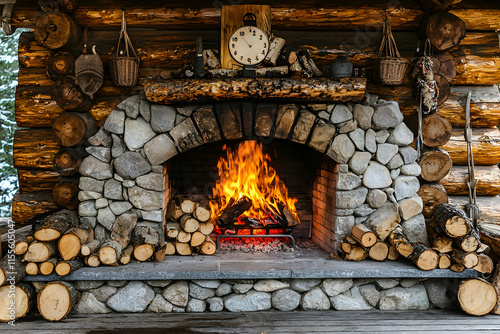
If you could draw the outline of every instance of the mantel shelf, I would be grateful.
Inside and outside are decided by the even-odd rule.
[[[339,79],[323,78],[211,78],[209,79],[177,79],[161,81],[154,81],[145,83],[144,88],[148,101],[159,104],[196,103],[245,99],[270,100],[280,100],[311,102],[317,103],[321,102],[325,103],[348,102],[346,101],[359,102],[363,98],[366,88],[366,78],[345,78]]]

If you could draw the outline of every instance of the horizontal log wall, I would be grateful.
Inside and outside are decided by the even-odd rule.
[[[287,1],[279,0],[272,3],[272,28],[276,35],[287,39],[286,48],[308,50],[319,68],[327,73],[328,66],[342,52],[349,51],[354,66],[368,68],[377,55],[386,10],[391,22],[395,38],[402,56],[409,60],[413,60],[418,39],[419,26],[425,15],[416,0],[402,0],[388,5],[387,0],[355,0],[339,4],[329,1]],[[497,143],[500,138],[500,132],[493,129],[500,121],[500,93],[492,91],[491,86],[500,82],[500,54],[496,29],[500,29],[500,3],[480,0],[457,5],[450,11],[466,22],[467,35],[460,45],[450,51],[457,65],[457,75],[453,81],[450,98],[439,108],[439,114],[449,120],[454,128],[453,139],[443,148],[449,151],[456,166],[466,164],[466,145],[463,139],[464,111],[466,91],[472,88],[471,121],[474,131],[474,151],[476,163],[492,170],[500,157]],[[54,208],[55,204],[51,198],[52,187],[63,178],[54,166],[54,157],[61,148],[51,129],[55,119],[65,112],[50,98],[53,82],[46,73],[45,62],[51,51],[37,44],[32,33],[22,33],[19,47],[19,85],[16,92],[16,120],[19,126],[30,128],[16,132],[14,150],[15,167],[19,170],[20,192],[14,200],[13,218],[16,222],[21,223],[37,213]],[[216,3],[198,0],[184,3],[145,0],[137,4],[127,4],[126,14],[129,33],[141,59],[139,86],[132,88],[118,88],[111,85],[107,70],[104,84],[98,93],[97,101],[90,112],[100,126],[123,99],[142,90],[141,82],[146,78],[156,76],[164,69],[175,69],[192,62],[196,36],[203,36],[204,48],[218,50],[220,45],[220,9]],[[82,0],[74,18],[80,27],[89,26],[89,44],[97,44],[97,50],[106,64],[118,37],[123,2],[112,0],[95,1]],[[402,86],[389,87],[373,84],[369,78],[368,91],[385,99],[398,101],[407,121],[418,108],[409,77]],[[13,15],[13,26],[18,27],[34,28],[34,23],[41,13],[34,0],[18,0]],[[461,166],[442,182],[450,194],[463,194],[466,187]],[[488,195],[498,192],[500,178],[492,178],[485,173],[478,172],[480,194]],[[258,0],[251,3],[265,3],[269,1]]]

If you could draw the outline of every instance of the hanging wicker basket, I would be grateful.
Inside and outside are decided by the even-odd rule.
[[[125,14],[123,9],[123,13],[121,30],[116,49],[115,49],[110,57],[109,64],[113,86],[124,87],[135,87],[137,84],[140,59],[137,56],[135,50],[129,37],[126,29]]]
[[[390,21],[386,20],[384,25],[383,38],[380,46],[378,59],[376,59],[372,68],[375,81],[383,85],[400,85],[403,81],[409,64],[407,60],[401,57],[392,33],[391,28]]]

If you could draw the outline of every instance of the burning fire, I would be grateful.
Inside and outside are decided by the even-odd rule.
[[[228,157],[221,157],[218,163],[218,170],[219,178],[213,191],[213,199],[210,203],[211,215],[215,223],[227,207],[247,197],[251,201],[252,207],[243,213],[239,218],[249,217],[257,220],[264,225],[266,221],[275,219],[271,216],[278,217],[288,215],[287,219],[290,226],[299,222],[299,220],[295,206],[297,199],[288,197],[288,190],[275,171],[269,164],[270,156],[262,152],[262,144],[252,141],[246,141],[239,144],[235,152],[224,146]]]

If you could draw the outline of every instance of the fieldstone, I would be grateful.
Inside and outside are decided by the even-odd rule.
[[[382,144],[386,142],[390,134],[389,133],[387,130],[381,130],[376,132],[376,137],[375,135],[376,143],[378,144]]]
[[[422,212],[423,208],[423,202],[420,196],[416,195],[412,197],[398,202],[399,207],[399,211],[400,215],[403,220],[408,220],[415,216],[416,215]],[[425,229],[425,224],[424,226],[424,231]]]
[[[78,195],[78,199],[79,201],[96,200],[102,197],[102,193],[98,192],[86,191],[79,191]]]
[[[331,113],[330,122],[334,124],[337,124],[348,121],[354,118],[352,113],[346,105],[342,104],[336,104]]]
[[[164,298],[161,294],[157,294],[154,298],[152,302],[150,304],[147,309],[147,312],[160,313],[168,313],[172,312],[173,306],[173,305]]]
[[[213,297],[206,300],[209,306],[209,310],[212,312],[221,312],[224,308],[224,302],[222,298],[218,297]]]
[[[354,130],[358,127],[358,125],[357,121],[353,120],[349,120],[349,121],[337,125],[339,134],[345,134],[350,132]]]
[[[116,217],[115,216],[109,207],[107,207],[98,210],[97,218],[97,222],[98,222],[108,230],[111,230],[115,221]]]
[[[287,105],[282,105],[278,106],[277,115],[275,125],[275,138],[279,138],[284,139],[288,138],[290,132],[298,114],[298,107],[294,104],[289,104]],[[327,120],[328,120],[330,116],[328,113]]]
[[[281,311],[292,311],[296,309],[299,305],[301,300],[301,295],[298,293],[290,289],[283,289],[274,292],[271,297],[271,303],[274,308]]]
[[[264,292],[273,292],[282,289],[291,287],[290,286],[290,284],[281,281],[269,279],[264,279],[266,280],[260,280],[255,283],[253,287],[255,291]]]
[[[335,237],[337,241],[339,241],[348,234],[350,234],[353,226],[355,225],[355,220],[354,216],[350,215],[348,216],[337,216],[335,219],[334,230],[335,228]]]
[[[397,204],[387,202],[384,204],[373,213],[369,216],[365,222],[366,226],[371,229],[378,235],[381,240],[385,240],[385,239],[389,234],[400,222],[400,218],[397,207]]]
[[[373,208],[368,204],[365,203],[363,204],[354,210],[354,214],[357,216],[361,216],[364,217],[369,215],[375,211],[377,210]]]
[[[146,159],[143,158],[140,153],[136,152],[127,152],[122,155],[114,160],[114,166],[117,174],[124,179],[134,179],[151,171],[151,166]]]
[[[356,147],[359,151],[363,151],[365,146],[365,133],[361,128],[357,128],[348,134],[350,138],[355,145]]]
[[[123,181],[124,183],[124,180],[121,176],[116,173],[113,175],[113,177],[114,179],[122,183]]]
[[[163,290],[162,295],[164,298],[175,306],[184,307],[188,304],[189,296],[189,287],[187,281],[178,281],[168,286]]]
[[[354,209],[358,207],[365,202],[368,193],[368,189],[364,187],[360,187],[354,190],[346,191],[337,191],[336,194],[337,199],[336,200],[336,204],[337,208],[344,209]]]
[[[133,151],[137,150],[141,148],[149,141],[156,136],[156,134],[151,127],[150,123],[146,122],[142,117],[135,119],[128,119],[125,121],[125,125],[124,142],[128,149]]]
[[[99,224],[97,224],[97,219],[96,221],[96,225],[94,229],[94,239],[101,240],[105,240],[109,239],[110,235],[109,231],[101,225]]]
[[[112,212],[117,216],[121,215],[122,214],[131,209],[132,209],[133,205],[130,202],[126,201],[113,201],[109,206]]]
[[[187,305],[186,308],[186,312],[195,313],[200,313],[205,311],[206,309],[206,303],[204,300],[200,300],[193,298],[189,300]]]
[[[141,101],[139,105],[139,112],[142,117],[148,122],[152,121],[151,120],[151,104],[148,100],[144,98],[145,99],[141,99]]]
[[[365,106],[360,104],[355,104],[353,110],[353,114],[354,120],[356,120],[358,124],[359,127],[364,130],[371,128],[372,118],[374,111],[373,107],[369,106]]]
[[[100,198],[95,201],[95,207],[96,209],[100,209],[105,207],[109,205],[109,203],[107,199],[105,198]]]
[[[313,113],[303,109],[301,110],[295,125],[293,129],[291,140],[301,144],[305,144],[309,136],[311,130],[314,124],[316,117]],[[288,110],[293,110],[289,108]]]
[[[123,198],[122,191],[123,193],[122,183],[114,179],[110,179],[105,182],[104,189],[104,195],[107,199],[116,200],[123,200]]]
[[[253,284],[242,283],[238,283],[238,284],[233,285],[232,290],[236,293],[240,294],[244,294],[250,290],[253,286]]]
[[[123,187],[129,188],[135,186],[136,184],[137,183],[133,180],[124,180],[122,183]]]
[[[417,163],[412,163],[410,164],[402,165],[400,169],[402,174],[410,176],[420,176],[421,172],[421,168],[419,164]]]
[[[80,190],[97,192],[102,193],[104,185],[104,181],[93,179],[95,178],[85,177],[80,177],[79,182],[79,188]]]
[[[404,288],[408,288],[415,285],[416,284],[422,281],[425,281],[425,279],[417,278],[402,278],[400,281],[400,285]]]
[[[243,312],[260,311],[267,310],[271,308],[271,296],[269,293],[253,291],[249,291],[248,293],[244,294],[234,294],[224,297],[224,304],[226,309],[232,312]]]
[[[365,298],[361,295],[359,287],[355,287],[348,291],[343,294],[340,294],[329,298],[330,299],[333,309],[338,310],[352,311],[357,310],[370,310],[374,308],[365,300]]]
[[[386,143],[382,144],[378,144],[377,147],[376,157],[377,161],[381,163],[383,165],[387,164],[398,152],[398,147],[399,146],[391,144]]]
[[[270,137],[273,126],[273,120],[275,116],[277,108],[277,105],[273,104],[257,104],[255,111],[255,125],[254,127],[255,135],[259,137]]]
[[[394,170],[399,168],[404,165],[403,159],[399,153],[396,153],[390,160],[386,165],[387,168],[390,169]]]
[[[453,280],[449,280],[440,278],[432,278],[427,280],[422,284],[425,286],[429,300],[435,306],[442,309],[457,309],[459,304],[457,298],[457,292],[458,288]]]
[[[97,300],[104,303],[112,296],[117,292],[117,288],[106,285],[103,285],[103,286],[90,290]]]
[[[175,125],[176,114],[176,110],[174,107],[166,105],[151,104],[151,126],[152,130],[158,133],[164,133],[170,131]]]
[[[219,280],[193,280],[191,281],[202,287],[212,289],[218,289],[219,285],[220,287],[221,281]]]
[[[371,153],[367,152],[364,152],[356,151],[353,155],[349,161],[349,168],[355,173],[359,175],[363,174],[366,170],[371,159]]]
[[[398,201],[402,199],[411,197],[415,195],[420,188],[420,184],[417,177],[411,176],[399,176],[394,182],[394,193],[395,197]]]
[[[359,288],[359,292],[364,298],[371,306],[376,307],[379,301],[380,297],[380,293],[378,289],[376,288],[375,284],[368,284],[357,287]]]
[[[327,152],[327,155],[334,159],[337,163],[341,163],[346,164],[355,152],[355,146],[352,142],[347,134],[340,134],[335,137],[330,147]]]
[[[365,133],[365,148],[368,152],[372,153],[376,153],[377,150],[376,135],[375,131],[372,129],[367,129]]]
[[[163,175],[161,174],[149,173],[150,174],[143,175],[136,178],[136,184],[141,187],[145,189],[159,191],[163,191]]]
[[[92,293],[88,292],[83,292],[83,293],[77,305],[75,306],[74,311],[79,314],[105,314],[113,311],[107,307],[104,303],[96,299],[96,298]]]
[[[413,142],[414,136],[412,132],[403,121],[402,123],[395,127],[391,134],[388,138],[387,141],[390,143],[395,144],[399,146],[405,146],[409,145]]]
[[[360,177],[357,175],[353,173],[339,173],[338,176],[337,189],[340,190],[352,190],[360,186],[362,182]]]
[[[135,187],[129,188],[128,192],[129,200],[136,208],[149,211],[152,211],[161,209],[163,205],[162,200],[162,193],[154,191],[146,190],[140,187],[136,186]]]
[[[111,149],[107,147],[100,147],[90,146],[86,148],[86,151],[91,155],[103,162],[109,163],[111,159]]]
[[[83,225],[92,226],[90,227],[95,228],[97,223],[97,221],[96,217],[84,217],[80,216],[80,224]]]
[[[376,279],[375,282],[378,287],[382,290],[386,289],[390,289],[399,285],[399,280],[397,279],[385,278],[381,278],[383,279]]]
[[[151,301],[154,299],[155,295],[154,290],[146,284],[140,281],[132,281],[118,291],[115,295],[108,299],[107,304],[108,306],[117,312],[140,312],[144,311]]]
[[[372,119],[372,128],[379,130],[397,127],[404,119],[399,107],[398,102],[394,101],[385,101],[374,105],[374,113]]]
[[[164,166],[162,165],[152,165],[152,172],[158,174],[162,174],[163,176],[164,170]]]
[[[169,133],[175,142],[180,151],[183,152],[203,144],[203,140],[201,136],[196,128],[192,119],[188,118],[181,123],[175,126]],[[152,164],[158,164],[157,162]]]
[[[106,283],[106,281],[92,280],[85,281],[81,280],[83,281],[74,281],[73,284],[76,289],[81,291],[85,291],[94,289],[98,288],[102,286]]]
[[[89,200],[91,201],[80,202],[78,208],[78,212],[79,216],[92,217],[98,216],[97,215],[97,211],[95,207],[95,201],[93,200]]]
[[[393,183],[389,170],[385,166],[377,162],[371,161],[369,165],[363,175],[363,185],[370,189],[379,189],[388,187]]]
[[[370,206],[374,208],[378,208],[382,206],[386,201],[387,200],[387,196],[385,192],[379,189],[373,189],[371,190],[370,190],[367,197],[367,201]]]
[[[108,179],[112,177],[112,174],[109,163],[103,162],[91,155],[84,159],[81,163],[79,167],[79,171],[81,175],[100,180]]]
[[[196,299],[203,300],[210,298],[215,296],[215,293],[213,289],[205,288],[198,285],[194,283],[190,282],[189,285],[189,296]]]
[[[225,283],[221,283],[215,292],[216,296],[224,296],[232,292],[232,288],[231,284]]]
[[[164,288],[169,285],[172,281],[170,280],[149,280],[145,282],[152,287],[160,288]]]
[[[336,128],[333,126],[322,121],[319,121],[314,128],[310,139],[308,145],[318,151],[324,153],[331,142],[335,134]]]
[[[338,209],[337,207],[336,212],[336,214],[339,216],[346,216],[353,215],[354,213],[354,209]]]
[[[409,288],[396,287],[388,290],[383,290],[380,295],[379,310],[425,310],[429,308],[429,302],[425,288],[421,285],[416,285]]]
[[[391,173],[391,177],[393,181],[394,180],[400,175],[400,170],[398,169],[392,169],[390,173]]]
[[[121,137],[115,134],[112,134],[113,143],[111,149],[111,154],[112,158],[116,158],[120,156],[125,153],[126,149],[126,147]]]
[[[123,110],[113,110],[109,115],[106,120],[104,125],[103,126],[104,130],[105,130],[112,133],[120,135],[124,133],[125,123],[125,114]]]
[[[186,312],[185,308],[181,307],[173,306],[172,312],[175,313],[184,313]]]
[[[402,222],[401,224],[406,235],[411,242],[417,243],[419,242],[428,245],[430,245],[427,234],[426,229],[425,219],[422,214],[418,214],[410,219]]]
[[[197,108],[197,105],[186,105],[184,106],[178,106],[177,108],[177,112],[182,115],[188,117],[190,117],[194,110],[195,109]]]
[[[163,220],[163,212],[162,210],[148,211],[142,211],[141,209],[141,215],[143,220],[148,221],[157,222],[161,223]]]
[[[154,165],[162,164],[164,162],[168,160],[177,154],[177,150],[174,143],[167,134],[161,134],[145,144],[144,149],[145,154],[150,163]]]
[[[418,158],[418,153],[415,149],[410,146],[404,146],[399,148],[399,152],[403,158],[404,164],[410,164],[415,162]]]
[[[140,95],[135,95],[126,99],[119,104],[118,103],[118,108],[124,110],[127,115],[127,117],[132,118],[134,119],[138,117],[139,113],[139,106],[141,102],[141,98]]]
[[[347,291],[353,286],[353,282],[352,279],[324,279],[321,285],[322,290],[330,297],[332,297],[338,295]]]
[[[338,173],[347,173],[349,172],[349,168],[348,164],[344,163],[342,164],[337,164],[337,169]]]
[[[110,147],[111,145],[111,138],[110,134],[106,132],[103,128],[100,128],[95,135],[94,135],[87,140],[89,144],[95,146],[99,146]]]
[[[326,111],[327,109],[327,105],[325,104],[318,103],[316,104],[308,104],[307,107],[308,108],[313,111],[316,112],[322,111]]]
[[[321,311],[330,309],[330,302],[327,295],[323,291],[320,287],[316,287],[311,290],[303,295],[301,299],[300,304],[303,310],[316,310]]]

